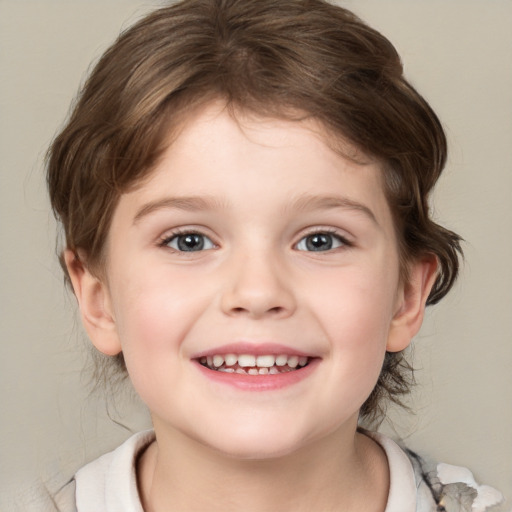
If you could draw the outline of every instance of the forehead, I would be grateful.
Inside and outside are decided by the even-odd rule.
[[[180,110],[167,139],[169,148],[179,139],[180,145],[191,143],[195,145],[210,141],[216,137],[245,137],[246,141],[262,147],[278,149],[300,143],[300,139],[316,143],[308,145],[307,150],[311,151],[315,147],[323,151],[328,148],[334,153],[360,165],[377,163],[374,159],[364,153],[340,133],[336,133],[319,120],[309,113],[284,106],[271,109],[276,115],[270,115],[234,104],[227,104],[223,98],[214,98],[203,102],[199,102],[187,110]]]
[[[259,204],[293,201],[300,196],[311,195],[333,196],[338,194],[349,200],[365,203],[380,216],[388,210],[383,191],[381,169],[378,163],[365,156],[342,138],[334,136],[319,122],[309,117],[299,121],[265,117],[242,111],[232,112],[221,102],[213,102],[190,113],[176,129],[169,133],[167,148],[156,166],[139,187],[122,196],[120,207],[139,204],[168,196],[215,196],[220,203],[245,203],[248,195],[260,198]]]

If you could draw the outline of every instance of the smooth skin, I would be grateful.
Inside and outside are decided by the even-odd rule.
[[[146,450],[138,466],[139,489],[145,510],[364,511],[383,512],[387,499],[389,472],[385,455],[378,445],[356,431],[359,410],[376,383],[386,351],[404,350],[421,326],[426,300],[436,274],[435,256],[411,263],[409,283],[401,282],[395,231],[377,162],[357,163],[334,151],[324,130],[312,120],[294,122],[239,113],[234,119],[221,102],[214,102],[190,116],[148,179],[138,188],[122,195],[113,217],[107,244],[107,265],[98,278],[68,250],[65,255],[87,333],[98,350],[111,355],[123,352],[132,383],[151,412],[157,440]],[[197,353],[241,341],[248,344],[277,343],[308,354],[318,362],[309,376],[281,389],[248,391],[211,380],[198,370]]]

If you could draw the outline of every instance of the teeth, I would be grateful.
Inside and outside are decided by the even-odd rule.
[[[223,357],[219,355],[215,355],[214,357],[213,355],[213,366],[217,367],[216,368],[220,367],[224,363],[224,359]]]
[[[292,357],[288,358],[288,366],[292,368],[296,368],[298,364],[299,360],[298,356],[290,356]]]
[[[226,366],[233,366],[237,363],[238,359],[238,357],[234,354],[227,354],[225,357],[225,362]]]
[[[239,355],[238,358],[238,362],[239,366],[244,367],[254,367],[256,364],[256,357],[253,355],[249,355],[245,354],[243,355]]]
[[[200,357],[201,364],[205,365],[212,369],[228,373],[232,373],[256,375],[264,375],[269,374],[273,375],[293,370],[308,365],[309,357],[302,356],[281,354],[276,356],[272,355],[259,355],[243,354],[239,355],[233,354],[217,354],[213,355]]]
[[[286,355],[280,355],[276,357],[275,364],[278,366],[282,366],[286,365],[288,358]]]
[[[271,355],[261,355],[256,358],[256,366],[260,367],[269,368],[275,365],[275,357]]]
[[[218,370],[226,373],[234,373],[235,371],[235,369],[233,368],[226,367],[224,368],[218,368]]]

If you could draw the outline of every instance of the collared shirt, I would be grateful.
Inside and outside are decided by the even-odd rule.
[[[443,464],[437,465],[429,465],[411,451],[404,449],[383,434],[364,431],[364,434],[369,436],[381,446],[386,455],[390,473],[390,484],[387,504],[384,512],[438,512],[442,510],[457,512],[483,512],[488,510],[487,506],[499,501],[501,494],[491,487],[477,485],[472,478],[471,472],[465,468]],[[59,496],[54,497],[54,504],[59,505],[57,509],[69,512],[144,512],[141,504],[137,486],[136,465],[139,455],[156,439],[152,429],[135,434],[113,451],[102,456],[88,464],[77,472],[73,481],[63,489]],[[444,482],[438,476],[438,471],[441,467],[444,477],[450,480]],[[479,497],[479,489],[484,490]]]

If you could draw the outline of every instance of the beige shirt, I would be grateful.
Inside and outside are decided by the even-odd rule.
[[[106,454],[80,469],[75,476],[76,486],[76,505],[78,512],[143,512],[138,493],[135,469],[137,457],[154,439],[154,431],[144,431],[131,437],[114,451]],[[391,439],[379,433],[367,433],[385,450],[390,470],[390,487],[387,506],[384,512],[430,512],[436,510],[436,505],[428,488],[421,479],[417,479],[413,465],[404,451]]]

